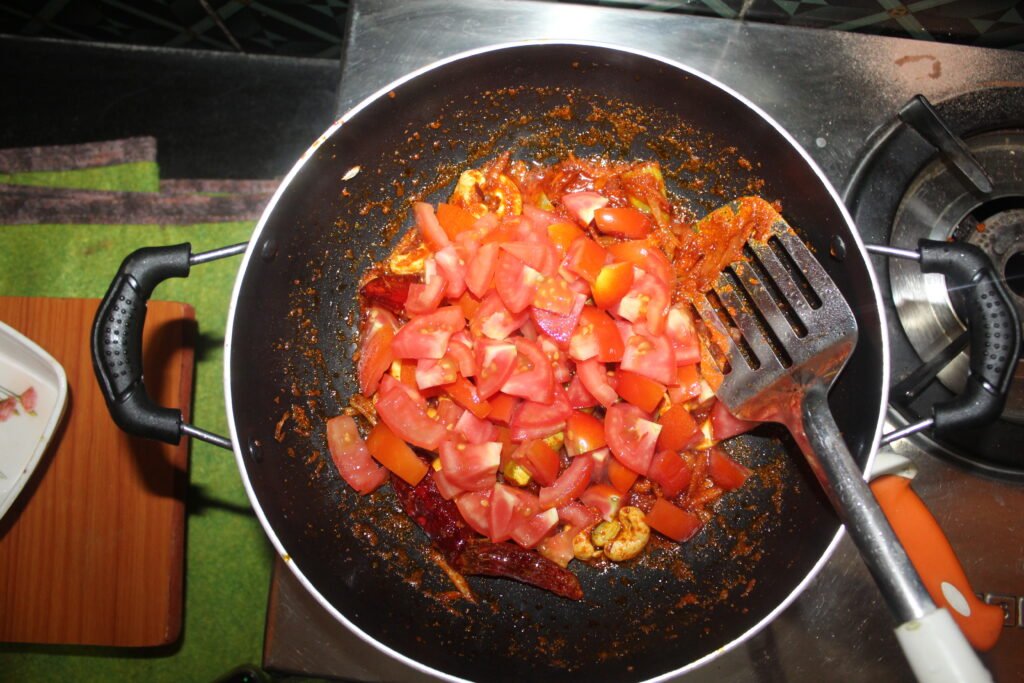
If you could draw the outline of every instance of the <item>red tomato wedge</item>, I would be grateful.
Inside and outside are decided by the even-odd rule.
[[[490,536],[491,499],[492,495],[492,490],[486,490],[462,493],[453,497],[463,519],[478,533],[485,536]],[[437,473],[435,473],[435,483],[437,483]]]
[[[567,252],[574,241],[585,234],[579,227],[571,223],[562,221],[557,221],[546,226],[546,230],[551,240],[560,256],[564,257]]]
[[[602,421],[590,414],[578,411],[574,411],[568,419],[566,424],[565,441],[566,452],[571,456],[581,455],[605,447],[607,443]]]
[[[661,486],[663,494],[668,497],[674,496],[680,492],[687,489],[691,481],[692,471],[687,461],[676,452],[671,450],[662,450],[656,453],[647,472],[647,477]]]
[[[502,301],[511,313],[521,313],[533,302],[538,282],[541,276],[539,272],[523,263],[520,259],[505,250],[501,250],[497,258],[494,280],[495,287]]]
[[[520,402],[520,399],[504,394],[499,393],[489,397],[487,400],[491,407],[488,417],[491,421],[505,425],[509,424]]]
[[[399,323],[389,311],[378,307],[372,307],[368,309],[361,333],[360,356],[357,365],[358,378],[361,394],[370,397],[376,391],[382,375],[389,369],[394,358],[391,347]]]
[[[490,420],[478,418],[470,411],[466,409],[455,424],[455,430],[465,438],[468,443],[477,444],[496,440],[497,436],[497,427]]]
[[[593,525],[600,521],[600,516],[596,510],[577,501],[573,501],[564,506],[557,508],[559,520],[563,522],[579,529],[585,528]]]
[[[681,542],[689,539],[700,530],[702,523],[698,517],[674,505],[663,499],[659,498],[645,518],[649,526],[674,541]]]
[[[511,531],[511,539],[525,548],[532,548],[545,538],[549,532],[557,526],[559,520],[557,510],[549,509],[540,512],[515,524]]]
[[[622,360],[625,347],[621,336],[613,320],[603,311],[595,307],[587,306],[582,309],[579,322],[569,341],[569,354],[575,360],[584,361],[594,358],[601,362],[618,362]]]
[[[614,261],[630,263],[659,279],[671,291],[675,281],[674,270],[672,265],[658,247],[648,240],[630,240],[610,245],[607,249]]]
[[[577,295],[560,275],[552,276],[541,276],[537,283],[533,304],[534,308],[565,316],[571,312],[576,304]]]
[[[386,424],[380,422],[371,431],[365,441],[370,454],[389,470],[412,486],[416,486],[428,472],[429,467],[406,443],[393,434]]]
[[[592,407],[598,405],[598,401],[594,398],[582,383],[578,375],[572,378],[566,390],[569,402],[572,408],[577,409]]]
[[[491,488],[495,481],[501,458],[501,444],[497,442],[489,442],[478,444],[457,444],[445,440],[440,446],[439,451],[442,470],[446,479],[452,484],[466,491],[479,491]]]
[[[536,547],[538,553],[545,558],[558,565],[565,568],[574,557],[573,539],[580,529],[573,527],[568,527],[553,535],[545,537]]]
[[[701,355],[700,344],[691,314],[687,310],[674,306],[668,310],[665,323],[665,334],[670,340],[673,347],[677,365],[689,365],[699,363]]]
[[[482,339],[476,343],[476,363],[478,368],[477,379],[477,390],[481,399],[487,399],[498,392],[508,379],[512,376],[517,360],[517,351],[514,343]]]
[[[466,259],[465,248],[460,245],[456,246],[450,244],[435,253],[435,259],[438,271],[444,278],[447,284],[445,292],[445,296],[450,299],[458,299],[466,290],[465,278],[466,270]],[[458,253],[462,250],[463,254]]]
[[[568,346],[571,338],[579,323],[581,315],[585,308],[587,296],[579,293],[573,293],[574,301],[573,306],[568,314],[562,315],[535,307],[530,308],[530,316],[537,328],[553,339],[563,348]]]
[[[488,416],[490,412],[490,406],[488,402],[480,397],[475,386],[471,382],[460,376],[457,376],[455,381],[449,384],[444,386],[444,391],[457,403],[464,408],[471,412],[477,417],[482,419]]]
[[[354,420],[350,416],[341,415],[328,420],[326,425],[328,445],[332,460],[340,475],[350,486],[361,494],[370,493],[386,481],[389,472],[372,460],[366,444],[359,433]]]
[[[574,458],[569,466],[550,487],[544,487],[540,489],[539,498],[541,507],[545,509],[561,507],[567,504],[580,495],[589,485],[593,468],[593,462],[587,458]]]
[[[605,432],[608,446],[616,459],[625,466],[641,475],[646,474],[653,456],[657,440],[662,427],[649,419],[649,415],[635,406],[625,403],[617,403],[607,409],[605,417]]]
[[[580,500],[584,505],[597,511],[601,518],[607,521],[612,521],[623,503],[623,494],[613,486],[605,484],[595,484],[586,489],[580,496]]]
[[[378,415],[397,437],[408,443],[435,451],[447,435],[447,430],[443,424],[434,420],[427,415],[425,405],[419,403],[411,397],[405,386],[395,381],[392,386],[379,392],[376,407]]]
[[[517,331],[525,324],[529,317],[529,313],[525,311],[518,314],[511,313],[505,306],[499,295],[495,292],[491,292],[485,296],[470,323],[470,331],[473,336],[480,337],[485,337],[496,340],[504,340]]]
[[[530,439],[545,438],[563,430],[567,419],[573,412],[563,388],[555,385],[553,395],[553,399],[550,404],[546,404],[528,400],[522,401],[512,420],[510,426],[513,440],[519,442]]]
[[[500,247],[495,243],[482,244],[469,262],[464,279],[469,291],[478,298],[483,298],[492,285]]]
[[[414,318],[404,325],[395,336],[391,347],[394,358],[419,358],[439,359],[445,356],[450,336],[465,327],[465,319],[460,308],[456,306],[448,306],[428,315]]]
[[[607,206],[609,199],[595,192],[584,191],[564,194],[561,198],[562,205],[582,226],[587,227],[594,219],[595,210]]]
[[[712,427],[712,434],[716,440],[722,440],[745,433],[756,427],[759,423],[740,419],[731,414],[724,404],[720,401],[716,400],[714,405],[711,410],[710,415]]]
[[[623,465],[615,458],[611,458],[608,463],[607,472],[607,477],[610,484],[620,491],[624,493],[629,491],[640,475]]]
[[[566,269],[582,278],[587,282],[593,284],[597,279],[607,260],[607,251],[596,242],[585,236],[580,236],[570,246],[566,254],[564,262]]]
[[[630,289],[612,309],[617,316],[635,323],[642,322],[650,333],[659,335],[665,330],[665,315],[670,302],[670,295],[669,290],[665,283],[650,274],[634,270],[634,282]]]
[[[439,360],[421,359],[417,361],[415,375],[417,387],[422,390],[454,382],[458,374],[458,365],[450,358],[446,357]]]
[[[618,396],[609,382],[606,365],[594,359],[590,359],[577,364],[577,376],[586,390],[602,405],[606,407],[610,406],[618,400]]]
[[[598,230],[605,234],[635,239],[643,238],[652,231],[653,226],[649,217],[636,209],[626,207],[622,208],[605,208],[598,209],[594,213],[594,220]]]
[[[433,251],[441,249],[450,243],[448,236],[438,221],[434,208],[431,204],[424,202],[416,202],[413,207],[416,223],[425,244]]]
[[[620,367],[625,370],[630,371],[649,378],[663,385],[668,385],[676,379],[676,367],[673,350],[666,337],[646,334],[633,334],[627,342]]]
[[[444,203],[440,203],[437,208],[436,213],[437,220],[443,229],[446,235],[451,239],[455,239],[459,234],[473,230],[477,220],[468,210],[456,205]]]
[[[489,537],[494,542],[502,542],[508,540],[511,536],[512,528],[541,510],[536,496],[508,485],[494,482],[490,500],[490,518],[489,522],[490,530]]]
[[[424,281],[420,283],[414,283],[409,286],[407,298],[404,305],[406,313],[410,315],[420,315],[428,313],[437,309],[444,297],[448,284],[443,275],[439,273],[434,259],[428,258],[424,264]]]
[[[538,343],[525,338],[514,338],[514,344],[518,355],[511,375],[501,387],[503,393],[528,399],[539,403],[548,404],[552,401],[554,384],[552,368],[549,359]]]
[[[686,408],[681,405],[673,405],[659,416],[658,421],[662,427],[656,447],[661,450],[678,451],[687,447],[693,438],[699,434],[699,425]]]
[[[543,486],[551,486],[557,478],[561,465],[558,453],[549,446],[541,439],[525,442],[521,448],[517,450],[518,459],[536,481]]]
[[[751,473],[749,469],[733,460],[730,456],[719,448],[713,448],[709,450],[708,461],[708,470],[713,482],[727,492],[741,487]]]
[[[607,309],[617,305],[630,290],[634,280],[634,265],[627,262],[617,262],[603,266],[592,282],[591,290],[596,306],[602,309]]]
[[[648,413],[653,413],[664,397],[667,388],[662,384],[642,375],[622,369],[615,373],[612,384],[619,396]]]

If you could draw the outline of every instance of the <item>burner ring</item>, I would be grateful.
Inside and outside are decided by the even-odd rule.
[[[993,180],[993,192],[983,196],[941,159],[933,160],[912,180],[896,211],[891,232],[891,245],[914,250],[921,239],[966,241],[980,247],[991,259],[998,273],[1007,277],[1018,312],[1024,319],[1024,284],[1019,278],[1024,266],[1024,131],[987,133],[966,139],[965,143]],[[898,317],[912,346],[923,360],[930,360],[964,332],[962,296],[947,290],[943,275],[923,274],[916,263],[893,259],[889,264],[891,288]],[[1024,361],[1020,361],[1016,370],[1002,418],[1024,425]],[[965,385],[969,364],[967,353],[961,353],[938,374],[939,380],[952,391],[959,392]]]

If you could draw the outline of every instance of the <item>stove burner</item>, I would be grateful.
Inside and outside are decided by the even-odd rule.
[[[1024,209],[1015,207],[1024,206],[1024,132],[988,133],[965,140],[967,148],[992,179],[992,190],[983,198],[940,158],[927,165],[910,184],[894,218],[891,236],[891,245],[912,250],[921,239],[966,241],[980,247],[991,259],[998,273],[1006,274],[1012,259],[1019,271],[1024,257]],[[966,329],[963,323],[966,303],[956,291],[948,291],[942,275],[923,274],[916,263],[893,258],[889,264],[892,295],[900,322],[919,357],[927,362],[958,340]],[[1023,360],[1018,366],[1002,418],[1024,425],[1024,364]],[[969,360],[967,352],[961,352],[937,374],[938,379],[953,392],[962,391],[966,381]],[[1024,297],[1015,292],[1013,296],[1020,315],[1024,318]],[[1018,281],[1014,283],[1019,290],[1023,284]]]
[[[999,272],[1005,276],[1019,310],[1024,309],[1024,111],[1024,87],[1000,87],[964,93],[934,104],[934,112],[942,122],[932,126],[920,124],[922,107],[908,105],[872,137],[845,187],[844,199],[865,242],[915,249],[918,238],[965,240],[975,244],[988,253]],[[890,389],[890,421],[899,428],[931,416],[932,405],[949,400],[965,379],[967,366],[963,298],[948,292],[940,275],[922,275],[915,263],[874,256],[874,265],[890,322],[890,339],[893,385]],[[1012,395],[1002,418],[985,427],[963,431],[940,440],[921,435],[914,437],[922,448],[989,475],[1024,480],[1024,456],[1019,446],[1024,440],[1024,364],[1018,364]],[[959,158],[949,156],[956,143],[963,143],[993,183],[980,189],[976,173]],[[944,140],[935,132],[944,127],[959,140]]]

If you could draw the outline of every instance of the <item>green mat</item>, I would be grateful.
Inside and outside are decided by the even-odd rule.
[[[272,549],[250,509],[232,453],[194,440],[191,449],[191,483],[187,503],[186,581],[183,636],[176,645],[157,651],[13,645],[0,645],[0,681],[212,681],[243,663],[260,663],[272,556]],[[0,226],[0,296],[102,297],[122,259],[137,247],[191,242],[196,252],[247,240],[254,224],[249,222],[174,226],[138,225],[38,225]],[[156,289],[153,299],[184,301],[195,307],[202,342],[196,358],[193,423],[216,433],[227,433],[222,378],[224,336],[228,303],[240,259],[230,258],[194,268],[189,279],[166,281]],[[148,168],[156,165],[143,163],[103,169],[68,172],[81,175],[71,182],[89,182],[88,189],[130,189],[151,183]],[[121,184],[124,166],[134,166],[141,175]]]
[[[67,189],[94,190],[110,190],[140,192],[159,192],[159,172],[157,164],[152,162],[132,162],[97,168],[88,168],[65,171],[38,171],[11,173],[0,173],[0,183]]]

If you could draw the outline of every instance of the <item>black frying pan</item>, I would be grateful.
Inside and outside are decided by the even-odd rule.
[[[753,633],[791,602],[834,547],[839,524],[799,452],[783,433],[766,426],[729,444],[733,456],[756,472],[745,487],[717,503],[718,520],[685,545],[660,544],[642,561],[601,569],[576,566],[586,597],[577,603],[504,579],[470,578],[478,603],[450,599],[451,584],[429,558],[426,538],[400,511],[389,486],[364,499],[345,486],[328,460],[323,421],[341,411],[353,390],[357,282],[361,271],[386,254],[409,222],[407,210],[412,200],[443,201],[461,171],[512,147],[517,158],[551,160],[568,152],[659,160],[672,187],[697,216],[738,195],[754,193],[781,202],[784,216],[808,240],[858,316],[861,342],[830,396],[835,418],[858,462],[865,466],[881,431],[889,362],[877,294],[867,257],[835,192],[794,140],[745,99],[686,67],[641,54],[593,45],[539,43],[482,50],[434,65],[391,85],[343,117],[295,164],[247,244],[223,253],[245,253],[232,301],[226,347],[226,393],[232,443],[253,506],[278,552],[323,606],[365,638],[419,668],[475,680],[640,680],[692,667]],[[198,260],[183,246],[131,256],[98,317],[94,341],[100,377],[116,419],[128,430],[175,442],[185,433],[224,444],[225,440],[181,423],[180,413],[149,405],[137,368],[138,349],[117,346],[134,329],[112,330],[115,323],[141,327],[141,315],[132,315],[161,278],[185,275]]]

